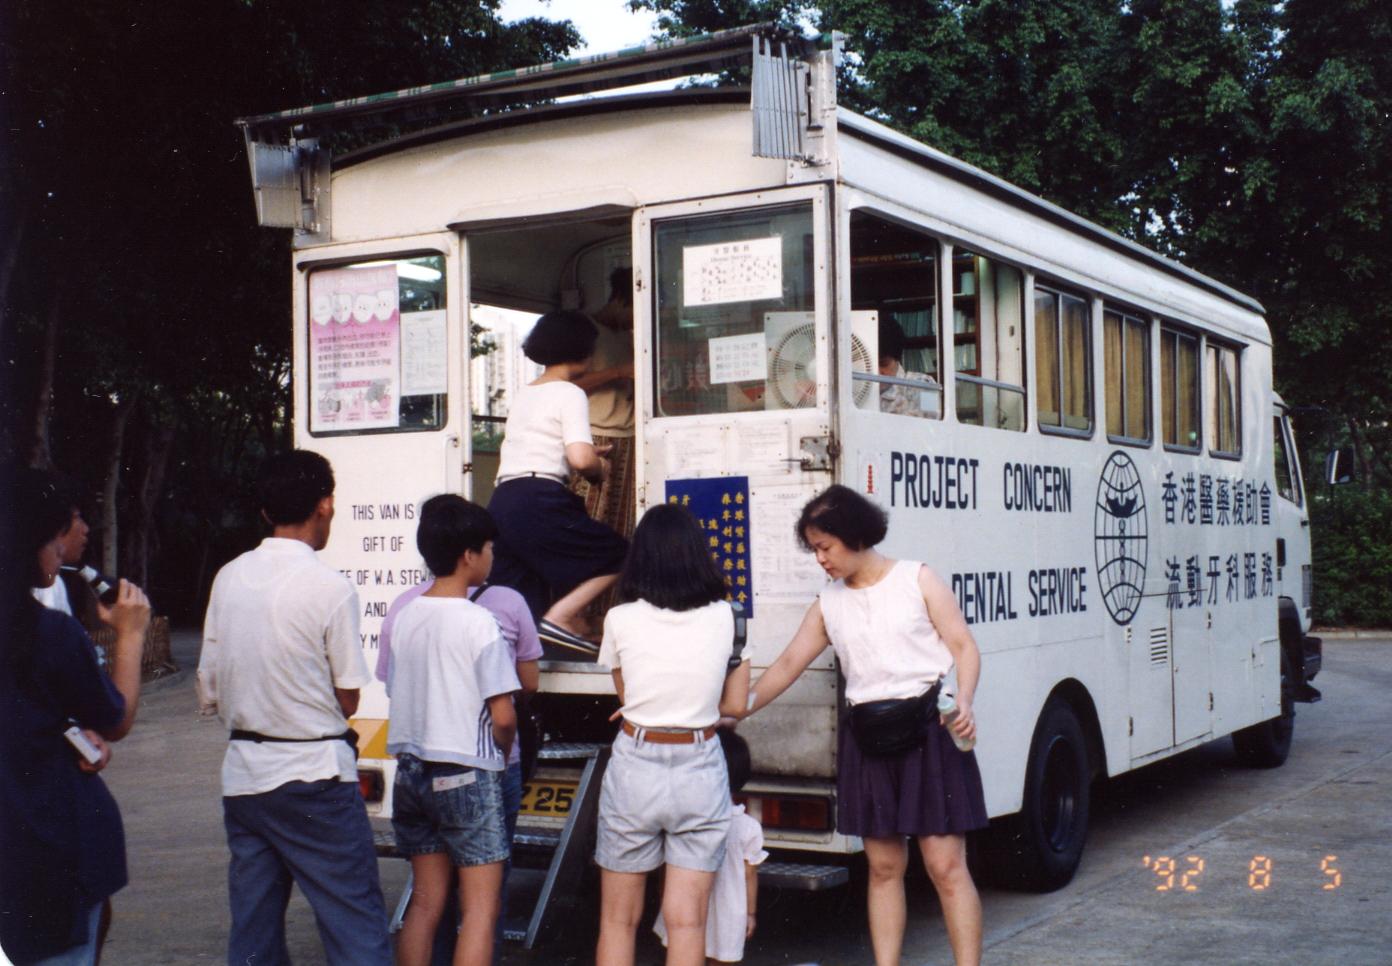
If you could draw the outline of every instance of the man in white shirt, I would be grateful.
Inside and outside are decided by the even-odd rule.
[[[232,918],[228,964],[289,964],[283,921],[293,879],[313,908],[328,963],[390,964],[391,952],[371,830],[357,784],[354,739],[346,720],[356,711],[361,687],[372,680],[360,650],[358,600],[352,585],[340,574],[318,560],[315,553],[326,545],[334,512],[332,469],[320,454],[299,450],[272,457],[263,468],[260,483],[261,513],[274,529],[271,537],[223,567],[213,583],[197,680],[203,706],[214,706],[231,733],[221,777],[230,860],[229,891]]]

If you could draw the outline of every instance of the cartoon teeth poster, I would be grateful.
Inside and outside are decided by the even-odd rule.
[[[310,277],[310,339],[311,431],[331,431],[397,427],[399,423],[400,387],[400,317],[395,265],[316,271]]]

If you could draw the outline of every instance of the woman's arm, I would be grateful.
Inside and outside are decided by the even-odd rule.
[[[111,663],[111,681],[125,700],[125,711],[122,720],[115,726],[101,732],[108,741],[118,741],[131,730],[139,707],[141,668],[144,637],[150,621],[150,604],[141,588],[123,579],[119,582],[117,599],[109,609],[98,601],[98,611],[102,620],[112,626],[118,632]]]
[[[577,473],[592,481],[602,480],[607,474],[607,461],[604,456],[612,447],[608,445],[597,447],[591,443],[581,442],[573,442],[565,445],[565,456],[567,464]]]
[[[719,711],[722,716],[738,718],[744,714],[748,704],[748,697],[750,686],[751,665],[749,659],[741,660],[737,668],[727,674],[719,704]]]
[[[539,664],[537,660],[515,662],[516,671],[523,694],[530,695],[536,693],[539,687]]]
[[[793,682],[829,644],[818,600],[808,609],[798,630],[783,652],[752,686],[754,699],[746,711],[736,716],[742,717],[753,713],[768,704],[784,692]]]
[[[980,653],[959,607],[955,596],[945,582],[927,566],[921,566],[919,573],[919,584],[930,619],[952,655],[957,673],[957,689],[956,698],[959,714],[953,725],[953,730],[960,738],[971,739],[976,737],[973,703],[980,672]]]

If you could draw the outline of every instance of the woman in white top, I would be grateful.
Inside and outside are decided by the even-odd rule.
[[[972,707],[980,669],[980,655],[951,590],[936,573],[918,562],[889,560],[874,549],[887,532],[885,511],[845,486],[835,485],[808,502],[798,522],[798,536],[832,580],[809,610],[789,646],[755,685],[751,713],[779,696],[826,646],[833,646],[845,677],[848,706],[839,728],[837,829],[845,834],[862,836],[869,866],[868,918],[876,964],[883,966],[899,963],[906,917],[903,879],[907,864],[906,836],[915,838],[942,905],[949,938],[958,964],[976,964],[981,959],[981,904],[966,864],[965,832],[987,825],[984,797],[973,751],[958,751],[953,736],[965,743],[975,740],[976,728]],[[948,729],[934,709],[942,678],[956,666],[958,715]],[[899,726],[888,732],[897,742],[886,742],[883,716],[878,729],[867,711],[892,713]]]
[[[604,448],[592,445],[587,396],[574,382],[590,367],[596,334],[588,317],[578,312],[561,310],[542,315],[522,345],[527,358],[545,367],[541,376],[515,393],[507,420],[495,490],[488,508],[498,527],[492,582],[521,592],[538,623],[538,635],[546,642],[591,655],[598,651],[580,623],[580,612],[616,581],[626,548],[625,540],[608,527],[589,518],[581,499],[567,489],[566,482],[571,471],[596,481],[607,472]]]
[[[596,956],[598,966],[632,966],[636,928],[642,915],[647,873],[666,864],[662,910],[669,936],[667,964],[703,964],[707,910],[715,874],[723,859],[731,808],[727,772],[715,729],[719,717],[745,708],[750,666],[743,660],[731,670],[735,622],[725,579],[710,555],[707,536],[687,511],[673,504],[661,504],[647,511],[636,528],[618,591],[623,603],[607,613],[599,662],[611,669],[623,719],[602,784],[595,860],[602,870],[601,926]]]

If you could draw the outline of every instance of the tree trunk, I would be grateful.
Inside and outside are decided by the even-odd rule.
[[[127,562],[121,575],[148,589],[150,559],[157,546],[156,506],[163,491],[163,482],[176,433],[176,425],[160,421],[150,428],[145,441],[144,463],[140,483],[136,489],[133,514],[126,540]]]
[[[29,465],[44,469],[53,469],[53,462],[51,450],[51,424],[59,327],[61,318],[60,297],[55,295],[49,306],[45,328],[32,443],[29,459]]]
[[[114,413],[108,439],[106,470],[101,497],[101,551],[102,569],[106,574],[117,575],[118,558],[118,493],[121,473],[125,431],[131,414],[139,397],[139,393],[132,393],[119,402]]]

